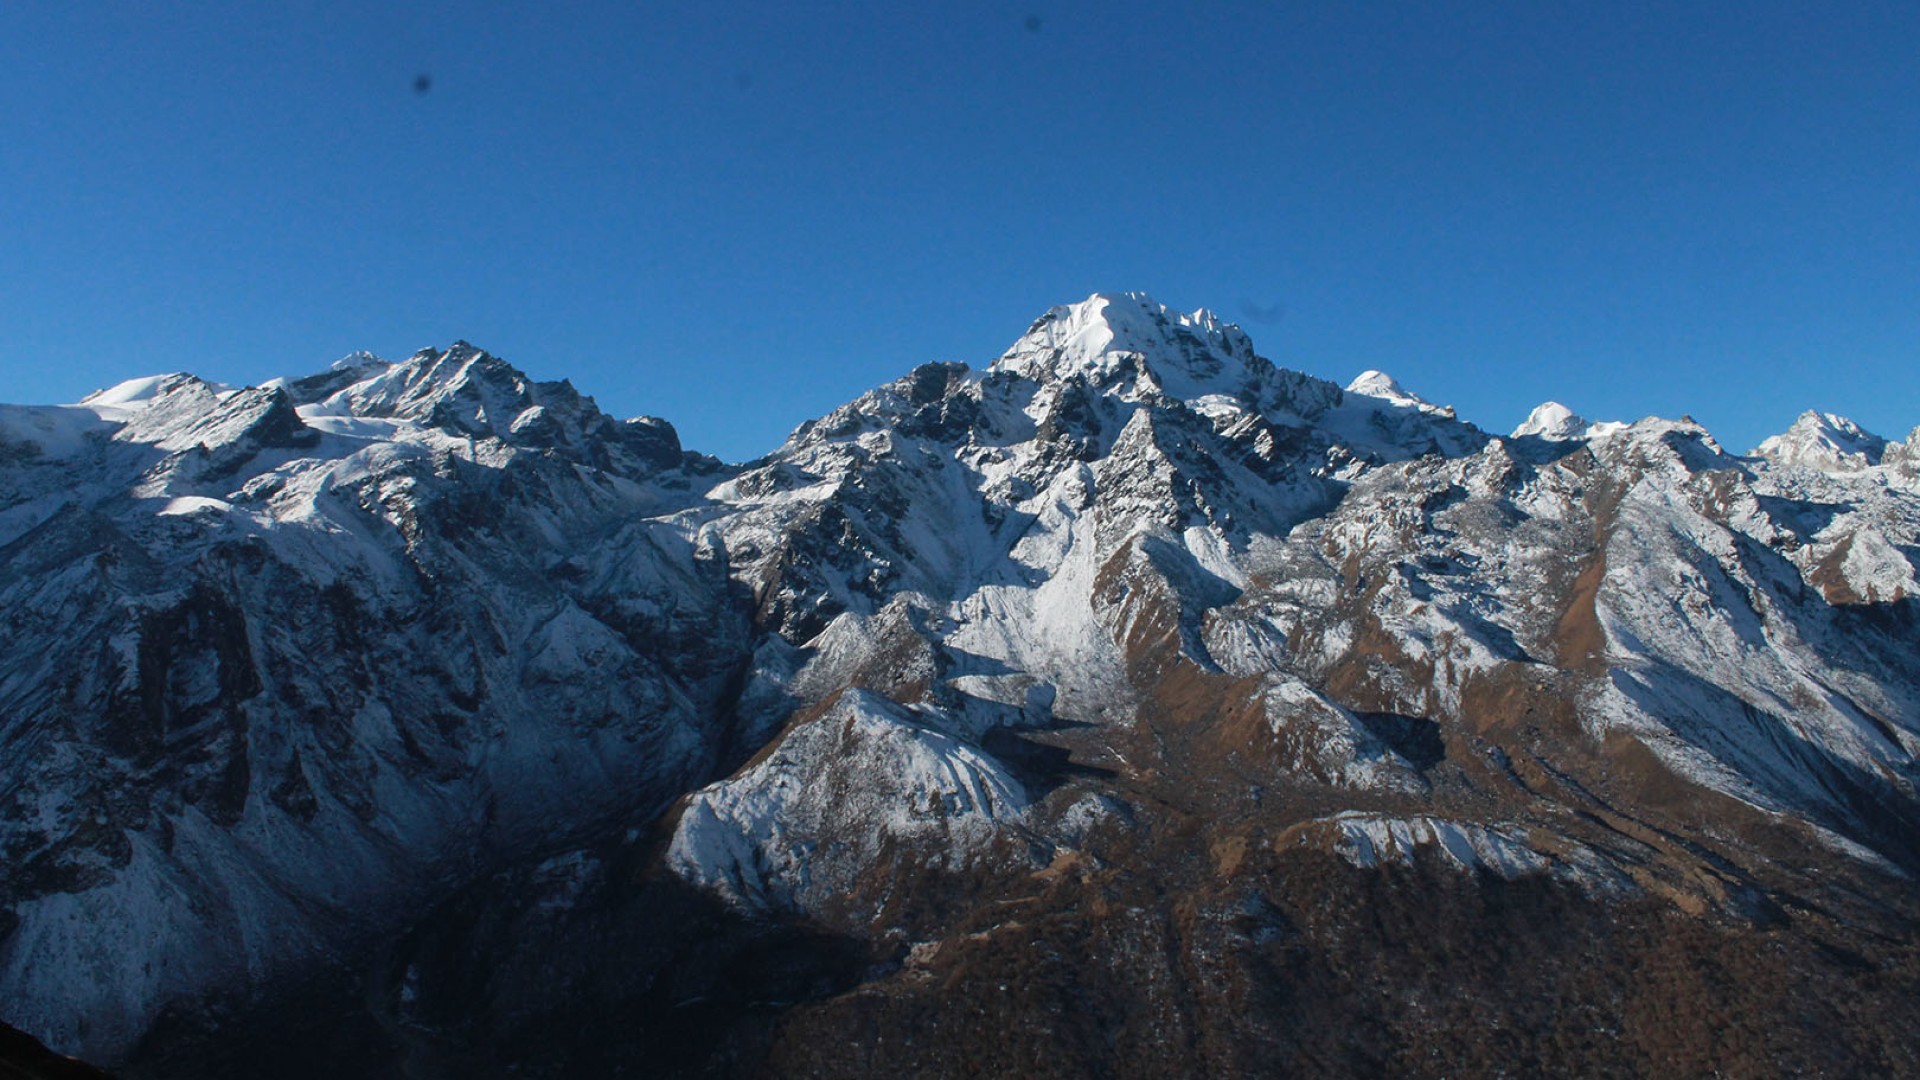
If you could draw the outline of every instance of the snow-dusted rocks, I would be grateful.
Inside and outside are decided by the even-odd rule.
[[[1509,880],[1535,875],[1550,875],[1598,892],[1626,891],[1633,887],[1628,879],[1593,850],[1563,841],[1540,843],[1525,830],[1508,824],[1480,825],[1423,816],[1404,818],[1354,811],[1303,824],[1291,833],[1294,844],[1329,849],[1356,867],[1371,868],[1386,865],[1410,866],[1426,852],[1460,871],[1485,873]]]
[[[1920,477],[1920,425],[1911,430],[1904,441],[1888,443],[1885,448],[1882,459],[1882,464],[1893,473],[1910,478]]]
[[[929,869],[959,871],[990,856],[998,830],[1021,821],[1029,799],[1020,784],[993,758],[942,730],[939,712],[926,707],[908,709],[864,690],[851,690],[834,700],[824,712],[782,735],[762,759],[732,778],[692,794],[673,837],[667,859],[676,872],[741,905],[765,909],[812,910],[851,902],[863,887],[899,869],[898,859],[911,858]]]
[[[1855,473],[1879,464],[1888,447],[1887,440],[1865,430],[1851,420],[1834,414],[1808,410],[1800,415],[1787,431],[1764,440],[1752,453],[1780,465],[1801,467],[1831,473]]]
[[[770,456],[736,467],[684,451],[665,421],[612,419],[566,382],[539,382],[465,342],[393,363],[358,354],[316,374],[233,389],[179,374],[135,380],[68,407],[0,407],[0,959],[0,1019],[111,1062],[124,1061],[160,1017],[194,1032],[324,968],[402,1045],[419,1033],[356,979],[376,964],[417,1018],[523,995],[529,1015],[583,1001],[627,1018],[712,1004],[674,996],[672,910],[703,926],[797,926],[866,949],[863,1001],[918,1000],[1002,964],[1090,963],[1152,1028],[1226,1016],[1232,1045],[1249,1010],[1218,996],[1303,953],[1297,920],[1388,899],[1315,896],[1316,882],[1433,880],[1562,904],[1665,904],[1688,914],[1900,910],[1920,863],[1920,487],[1911,450],[1819,413],[1743,458],[1688,420],[1593,425],[1550,402],[1499,440],[1373,371],[1343,387],[1269,363],[1237,327],[1130,293],[1053,308],[984,368],[928,363],[799,428]],[[650,967],[584,970],[608,928]],[[468,978],[495,962],[532,988]]]
[[[1073,376],[1101,385],[1129,375],[1179,400],[1192,401],[1211,395],[1239,396],[1253,389],[1272,366],[1256,360],[1251,341],[1239,327],[1223,322],[1205,308],[1188,315],[1174,312],[1142,293],[1097,294],[1082,303],[1050,309],[993,366],[1043,383]]]
[[[139,1039],[158,1011],[248,989],[404,925],[420,905],[501,858],[678,792],[707,769],[721,739],[718,701],[747,650],[744,616],[729,609],[724,564],[687,526],[653,518],[693,499],[671,431],[634,433],[564,387],[533,385],[496,359],[459,349],[393,366],[362,361],[311,379],[233,390],[180,374],[125,383],[67,410],[35,410],[11,425],[38,449],[0,464],[0,698],[8,781],[0,787],[1,904],[0,993],[10,1019],[76,1049],[114,1061]]]

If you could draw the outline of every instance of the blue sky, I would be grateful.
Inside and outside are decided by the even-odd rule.
[[[465,337],[543,378],[569,377],[612,413],[665,415],[691,446],[737,459],[770,450],[792,426],[930,358],[986,363],[1051,304],[1134,288],[1242,322],[1274,361],[1343,382],[1372,366],[1498,432],[1551,396],[1596,419],[1691,413],[1740,451],[1815,406],[1899,438],[1920,415],[1920,6],[1889,3],[1008,3],[740,4],[97,4],[24,2],[0,6],[0,401],[63,402],[131,375],[182,369],[238,384],[317,369],[354,348],[394,356]]]

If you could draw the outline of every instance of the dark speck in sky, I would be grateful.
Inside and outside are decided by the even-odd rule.
[[[1271,323],[1279,320],[1285,315],[1285,306],[1281,303],[1263,303],[1250,299],[1243,299],[1241,305],[1246,317],[1252,321],[1263,323]]]
[[[430,75],[426,73],[422,73],[417,75],[413,81],[413,89],[416,94],[423,95],[430,91],[432,84],[432,79]]]
[[[1025,18],[1024,23],[1026,29],[1031,33],[1037,33],[1042,29],[1043,20],[1036,14],[1030,14]]]

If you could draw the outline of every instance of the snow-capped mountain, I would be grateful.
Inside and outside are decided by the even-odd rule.
[[[1588,437],[1593,424],[1558,402],[1550,401],[1537,406],[1511,434],[1512,439],[1535,437],[1549,441],[1561,442]]]
[[[1425,412],[1454,416],[1454,410],[1448,406],[1439,406],[1408,390],[1389,374],[1376,370],[1367,370],[1352,380],[1345,388],[1347,393],[1379,398],[1395,405],[1412,408]]]
[[[493,357],[464,346],[261,388],[227,389],[182,374],[140,380],[93,395],[76,408],[14,411],[6,430],[11,459],[0,480],[5,715],[10,765],[3,822],[9,928],[0,980],[11,1020],[59,1044],[118,1058],[170,1002],[269,980],[283,967],[330,954],[348,934],[377,931],[383,913],[432,901],[448,881],[611,814],[656,807],[707,770],[724,742],[718,703],[749,638],[746,614],[729,604],[725,562],[698,530],[658,516],[696,499],[713,463],[682,454],[671,428],[657,421],[612,421],[564,384],[532,384]]]
[[[1783,466],[1798,466],[1826,472],[1860,472],[1880,464],[1889,446],[1888,440],[1866,431],[1845,417],[1808,410],[1785,432],[1766,439],[1752,453]]]
[[[1752,1059],[1776,1070],[1899,1068],[1917,961],[1901,941],[1920,867],[1920,480],[1905,448],[1818,413],[1740,458],[1688,420],[1593,424],[1550,402],[1501,440],[1373,371],[1346,387],[1273,366],[1238,327],[1129,293],[1052,309],[986,368],[929,363],[796,430],[772,455],[737,467],[684,451],[664,421],[611,419],[566,383],[538,383],[465,343],[393,364],[358,355],[314,376],[231,389],[179,374],[134,381],[70,406],[0,408],[0,701],[7,782],[0,790],[0,1018],[67,1050],[163,1076],[282,1066],[347,1028],[363,1069],[450,1076],[479,1060],[608,1072],[646,1059],[687,1072],[1141,1075],[1475,1070],[1476,1050],[1446,1031],[1518,1032],[1517,1071],[1562,1071],[1583,1051],[1545,1038],[1539,995],[1623,1035],[1599,1051],[1623,1070],[1692,1047],[1680,1003],[1708,991],[1753,1025],[1786,1015],[1765,988],[1789,977],[1881,1011],[1873,1022],[1820,1012],[1822,1038],[1778,1037]],[[1739,967],[1739,978],[1652,983],[1630,1008],[1611,977],[1643,968],[1649,953]],[[1719,1068],[1734,1051],[1714,1034],[1686,1067]],[[1476,953],[1427,962],[1436,941]]]

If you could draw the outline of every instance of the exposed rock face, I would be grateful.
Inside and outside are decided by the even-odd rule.
[[[1239,328],[1123,294],[1052,310],[986,370],[928,364],[799,429],[771,456],[738,468],[686,453],[660,421],[612,421],[566,384],[537,384],[469,345],[391,365],[361,356],[314,377],[236,392],[177,375],[126,385],[72,409],[0,411],[0,539],[5,745],[2,1017],[65,1049],[167,1075],[276,1066],[346,1029],[364,1068],[440,1076],[513,1061],[530,1070],[731,1072],[1124,1075],[1401,1072],[1910,1069],[1920,842],[1920,491],[1903,448],[1822,416],[1741,459],[1691,421],[1596,425],[1547,406],[1503,441],[1373,372],[1346,389],[1261,360]],[[1705,1035],[1687,1027],[1700,994],[1729,1019]],[[1795,982],[1855,1004],[1794,1005]],[[1558,1037],[1554,1000],[1583,1034]]]

